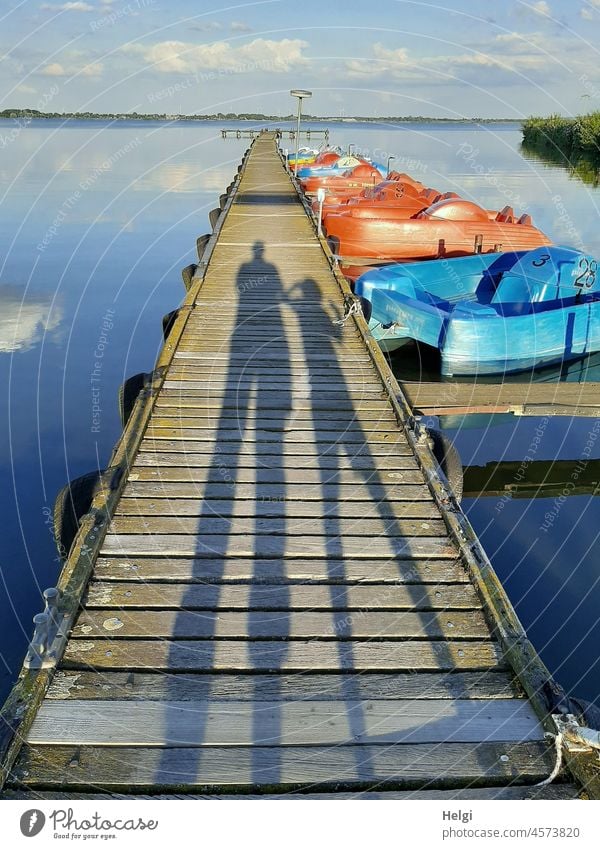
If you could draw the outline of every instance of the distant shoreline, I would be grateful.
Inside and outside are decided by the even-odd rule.
[[[211,115],[112,113],[48,113],[30,109],[5,109],[0,112],[0,119],[27,120],[81,120],[131,121],[198,122],[212,121],[277,122],[287,123],[297,120],[295,115],[281,116],[244,113],[240,114],[226,113],[218,113]],[[424,116],[389,116],[375,117],[355,116],[344,117],[303,115],[303,120],[322,123],[446,123],[485,124],[502,123],[522,124],[525,119],[505,118],[435,118]]]

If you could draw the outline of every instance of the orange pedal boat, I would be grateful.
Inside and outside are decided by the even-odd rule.
[[[533,225],[529,214],[516,218],[512,208],[508,207],[497,213],[488,211],[468,200],[453,197],[440,200],[407,218],[400,207],[394,214],[390,208],[384,208],[375,218],[369,208],[363,209],[360,204],[327,215],[324,229],[333,252],[348,264],[362,265],[365,260],[402,261],[461,256],[477,253],[526,250],[551,244],[550,240]]]
[[[406,181],[397,179],[390,175],[389,179],[381,182],[373,187],[360,189],[356,187],[347,187],[337,191],[327,193],[323,203],[323,215],[335,210],[342,211],[354,205],[373,203],[378,203],[384,205],[394,205],[394,203],[404,203],[408,198],[421,197],[427,192],[433,193],[426,196],[434,198],[440,196],[437,190],[428,189],[422,184],[410,179]],[[318,214],[320,205],[318,200],[313,200],[312,209],[314,213]],[[429,205],[434,201],[430,200],[423,205]],[[406,175],[397,175],[401,178]]]
[[[441,200],[458,198],[459,196],[452,192],[441,194],[437,189],[426,189],[419,192],[408,186],[406,191],[402,191],[402,185],[396,184],[396,190],[375,193],[372,198],[351,198],[346,202],[324,210],[323,215],[323,221],[325,226],[330,215],[350,213],[353,217],[364,218],[408,219],[429,208],[435,203]]]
[[[323,188],[328,192],[336,193],[348,190],[360,193],[363,189],[375,186],[381,182],[382,178],[381,172],[375,167],[365,161],[338,175],[311,176],[299,179],[305,194],[316,194],[319,189]]]

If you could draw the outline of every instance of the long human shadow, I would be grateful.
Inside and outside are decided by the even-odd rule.
[[[272,368],[290,371],[291,365],[282,308],[285,297],[278,268],[264,259],[264,243],[255,242],[250,259],[239,266],[236,279],[237,305],[235,324],[228,339],[224,335],[222,351],[230,350],[224,369],[216,353],[212,372],[207,365],[207,377],[213,382],[208,396],[219,410],[205,483],[196,484],[196,498],[201,499],[196,530],[197,542],[191,584],[183,595],[173,631],[175,642],[190,624],[190,610],[197,608],[200,589],[202,610],[193,615],[195,634],[199,638],[185,665],[197,671],[196,699],[189,705],[195,725],[191,744],[195,747],[197,774],[201,777],[203,747],[211,743],[206,734],[211,711],[214,717],[216,707],[211,696],[213,674],[228,670],[220,651],[219,615],[226,610],[222,603],[226,565],[232,558],[227,551],[234,534],[236,495],[240,486],[247,493],[239,499],[254,505],[254,529],[247,536],[257,541],[256,550],[244,560],[256,558],[245,611],[235,611],[247,617],[245,634],[235,633],[240,656],[246,643],[250,667],[267,672],[281,669],[287,656],[289,627],[289,591],[284,584],[285,516],[284,440],[287,418],[292,405],[288,382],[280,381],[274,390]],[[276,674],[270,694],[271,720],[266,737],[261,702],[265,697],[253,679],[251,745],[274,746],[281,740],[280,697]],[[251,772],[256,783],[273,784],[280,780],[280,768],[277,747],[267,765],[260,762],[252,749]],[[177,722],[166,719],[165,737],[174,746],[181,737]],[[264,532],[260,519],[265,503],[273,505],[268,537]],[[182,658],[174,643],[169,654],[168,667],[181,668]],[[252,469],[256,469],[254,498],[248,498]],[[166,754],[157,770],[164,778],[169,769]],[[274,393],[280,418],[273,420]],[[207,540],[217,540],[213,551]],[[193,450],[204,450],[202,441]],[[237,667],[232,661],[229,672]],[[243,463],[242,457],[254,459]],[[215,520],[219,526],[215,537]]]
[[[333,320],[324,303],[320,288],[313,278],[305,278],[290,290],[288,296],[291,304],[300,307],[310,305],[310,309],[297,309],[297,318],[304,341],[308,381],[311,385],[313,429],[315,433],[325,427],[319,413],[323,406],[323,360],[327,362],[327,389],[335,394],[335,399],[327,406],[340,412],[340,420],[359,437],[357,441],[345,440],[343,426],[338,432],[331,430],[331,440],[324,443],[319,468],[322,495],[328,527],[324,538],[332,608],[331,628],[337,644],[342,698],[346,702],[350,739],[368,740],[367,717],[361,703],[363,699],[353,645],[354,623],[360,621],[361,610],[351,612],[346,583],[346,562],[350,559],[343,554],[343,532],[337,507],[344,497],[339,482],[343,470],[349,468],[364,479],[357,486],[364,486],[371,509],[367,511],[369,518],[380,518],[388,538],[406,537],[392,511],[384,509],[387,503],[381,499],[381,489],[388,484],[380,475],[377,457],[372,453],[368,434],[364,431],[355,399],[347,383],[346,373],[341,366],[336,344],[341,338],[343,325]],[[362,746],[353,746],[357,771],[368,782],[377,783],[372,765],[362,759]],[[309,338],[315,325],[331,327],[330,333],[319,338],[318,347],[319,360],[311,356],[310,347],[316,343]],[[381,563],[397,562],[399,575],[412,555],[408,544],[405,549],[387,559],[381,558]],[[423,591],[416,585],[404,584],[415,604],[414,612],[418,613]],[[436,650],[440,666],[450,665],[451,654],[439,639]],[[423,617],[423,634],[427,636],[433,615],[440,622],[441,616],[430,611]],[[375,639],[385,639],[387,634],[374,634]],[[368,556],[369,538],[365,536],[365,549]],[[319,404],[315,394],[321,389]],[[383,592],[390,593],[389,585]]]

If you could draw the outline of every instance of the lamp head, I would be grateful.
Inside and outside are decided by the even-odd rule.
[[[290,91],[290,95],[295,97],[302,98],[312,97],[312,92],[307,90],[295,89]]]

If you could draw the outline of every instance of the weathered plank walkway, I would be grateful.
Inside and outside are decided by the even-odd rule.
[[[348,291],[331,267],[269,133],[255,141],[223,212],[159,364],[158,376],[126,431],[134,439],[116,451],[110,468],[127,468],[121,482],[114,476],[81,530],[61,580],[68,599],[91,578],[56,674],[26,672],[9,707],[22,744],[6,782],[4,798],[126,795],[281,794],[292,791],[425,798],[568,798],[579,792],[565,779],[550,787],[533,787],[550,773],[555,760],[534,707],[544,670],[525,638],[464,517],[447,496],[426,445],[415,439],[398,388],[358,315],[340,324]],[[25,702],[42,696],[50,684],[37,713]],[[534,699],[526,698],[513,666]]]

